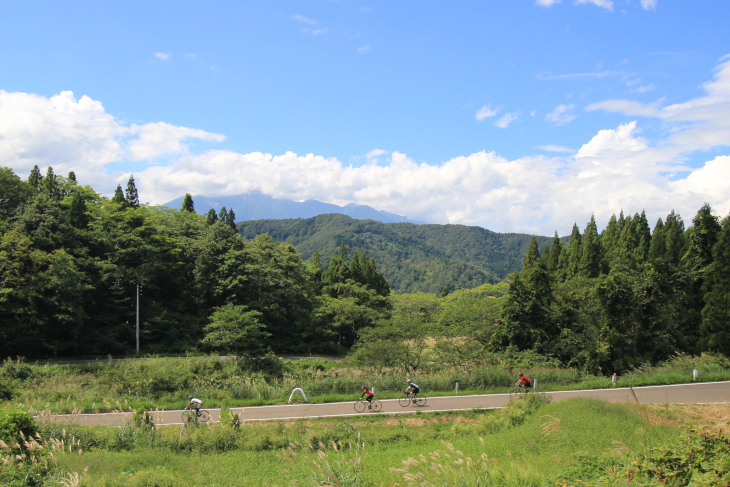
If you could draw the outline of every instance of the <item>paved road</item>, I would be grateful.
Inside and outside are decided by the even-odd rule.
[[[730,402],[730,381],[719,382],[639,387],[633,389],[639,402],[644,403],[719,403]],[[359,414],[354,411],[353,402],[343,403],[313,404],[297,404],[235,408],[231,408],[245,421],[286,420],[309,418],[355,416]],[[364,414],[396,414],[413,413],[419,410],[423,412],[466,410],[477,408],[500,408],[506,406],[510,399],[509,394],[492,394],[488,395],[453,396],[428,398],[427,404],[422,407],[411,406],[401,407],[397,399],[382,400],[383,407],[382,412]],[[615,389],[545,392],[557,401],[580,397],[600,399],[612,402],[636,402],[629,388],[617,388]],[[131,413],[118,413],[109,413],[54,416],[55,421],[76,423],[82,425],[98,425],[117,426],[122,425],[131,418]],[[154,423],[162,425],[181,425],[181,410],[171,410],[154,413]],[[214,422],[219,420],[220,409],[208,409]]]

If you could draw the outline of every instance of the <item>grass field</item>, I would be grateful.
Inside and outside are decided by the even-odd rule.
[[[352,400],[360,394],[360,385],[366,384],[376,390],[380,399],[399,397],[405,386],[405,373],[393,370],[365,370],[343,363],[324,360],[276,361],[266,372],[253,372],[243,369],[234,361],[212,356],[183,358],[149,358],[110,363],[102,361],[84,365],[38,367],[7,359],[0,368],[0,380],[4,388],[0,393],[0,405],[13,405],[35,412],[45,411],[51,413],[90,412],[147,408],[174,409],[186,406],[188,394],[203,398],[208,407],[233,406],[250,406],[285,402],[294,387],[304,387],[310,402],[332,402]],[[430,396],[452,395],[458,382],[461,394],[503,393],[508,391],[516,379],[516,372],[499,363],[481,363],[462,368],[432,364],[409,376]],[[700,357],[680,356],[660,366],[640,368],[618,378],[618,386],[633,386],[692,382],[692,370],[698,370],[701,381],[730,380],[730,363],[723,357],[704,355]],[[541,391],[613,387],[612,378],[591,376],[574,369],[532,366],[519,369],[536,381]]]
[[[416,485],[475,485],[539,486],[556,485],[556,481],[596,481],[612,467],[617,469],[627,464],[631,457],[653,447],[670,444],[690,424],[705,426],[728,420],[730,407],[723,405],[690,406],[612,404],[590,400],[573,400],[550,404],[542,404],[537,395],[531,400],[520,400],[501,411],[367,418],[347,422],[335,419],[247,424],[238,429],[223,425],[201,426],[178,437],[180,429],[171,427],[159,428],[150,442],[143,432],[127,443],[113,439],[124,434],[120,428],[86,428],[68,429],[67,436],[78,435],[90,450],[80,455],[64,455],[59,460],[62,468],[78,472],[88,469],[81,482],[83,486],[303,486],[328,485],[367,486]]]

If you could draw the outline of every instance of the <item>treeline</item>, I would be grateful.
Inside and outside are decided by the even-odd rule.
[[[194,213],[194,202],[188,195],[180,211],[141,205],[133,176],[124,191],[119,185],[111,200],[78,183],[73,173],[63,178],[49,168],[44,177],[36,166],[25,182],[7,168],[0,169],[0,356],[40,358],[131,353],[135,347],[136,286],[140,285],[140,346],[142,353],[179,353],[192,350],[218,349],[242,354],[272,350],[278,353],[335,352],[347,350],[355,341],[359,329],[388,314],[388,283],[362,251],[350,256],[343,245],[324,273],[319,264],[307,266],[293,247],[264,235],[246,241],[236,232],[232,210],[201,216]],[[246,315],[249,324],[261,333],[251,334],[258,342],[235,351],[235,334],[224,325],[229,315]]]
[[[450,290],[474,288],[486,283],[499,283],[511,273],[519,270],[530,243],[530,236],[525,234],[496,233],[476,226],[454,225],[417,225],[409,223],[383,223],[371,220],[356,220],[345,215],[328,214],[305,219],[268,220],[246,221],[237,223],[240,232],[248,239],[264,234],[270,234],[276,241],[289,243],[296,247],[306,261],[316,252],[327,259],[337,254],[340,243],[344,242],[348,248],[363,249],[377,261],[392,290],[398,293],[426,292],[437,294],[446,286]],[[537,237],[540,247],[550,243],[550,237]]]
[[[706,203],[698,212],[687,230],[681,217],[673,211],[663,220],[659,218],[652,232],[644,214],[612,216],[605,230],[599,233],[593,217],[582,233],[575,225],[569,243],[564,246],[556,234],[552,245],[540,252],[536,242],[532,242],[521,271],[515,275],[505,299],[502,320],[504,325],[493,338],[496,349],[530,350],[558,358],[563,364],[577,366],[593,371],[620,371],[665,359],[675,353],[697,354],[707,351],[730,353],[730,217],[720,222]]]

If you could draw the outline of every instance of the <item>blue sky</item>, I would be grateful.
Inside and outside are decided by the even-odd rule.
[[[730,211],[730,46],[730,1],[675,2],[664,0],[522,0],[483,2],[313,0],[254,2],[16,2],[3,6],[0,24],[0,163],[25,177],[34,164],[61,172],[75,170],[82,180],[107,195],[133,171],[143,199],[160,204],[186,192],[211,196],[257,190],[278,197],[364,204],[429,222],[480,225],[493,230],[568,234],[574,221],[583,227],[592,212],[603,226],[612,212],[645,210],[654,220],[675,208],[689,221],[705,200],[723,216]]]

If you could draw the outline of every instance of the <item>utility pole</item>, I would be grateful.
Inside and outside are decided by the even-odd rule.
[[[136,354],[139,355],[139,302],[140,290],[140,286],[141,285],[137,284],[136,289],[137,293],[136,297],[137,301],[136,308]]]

